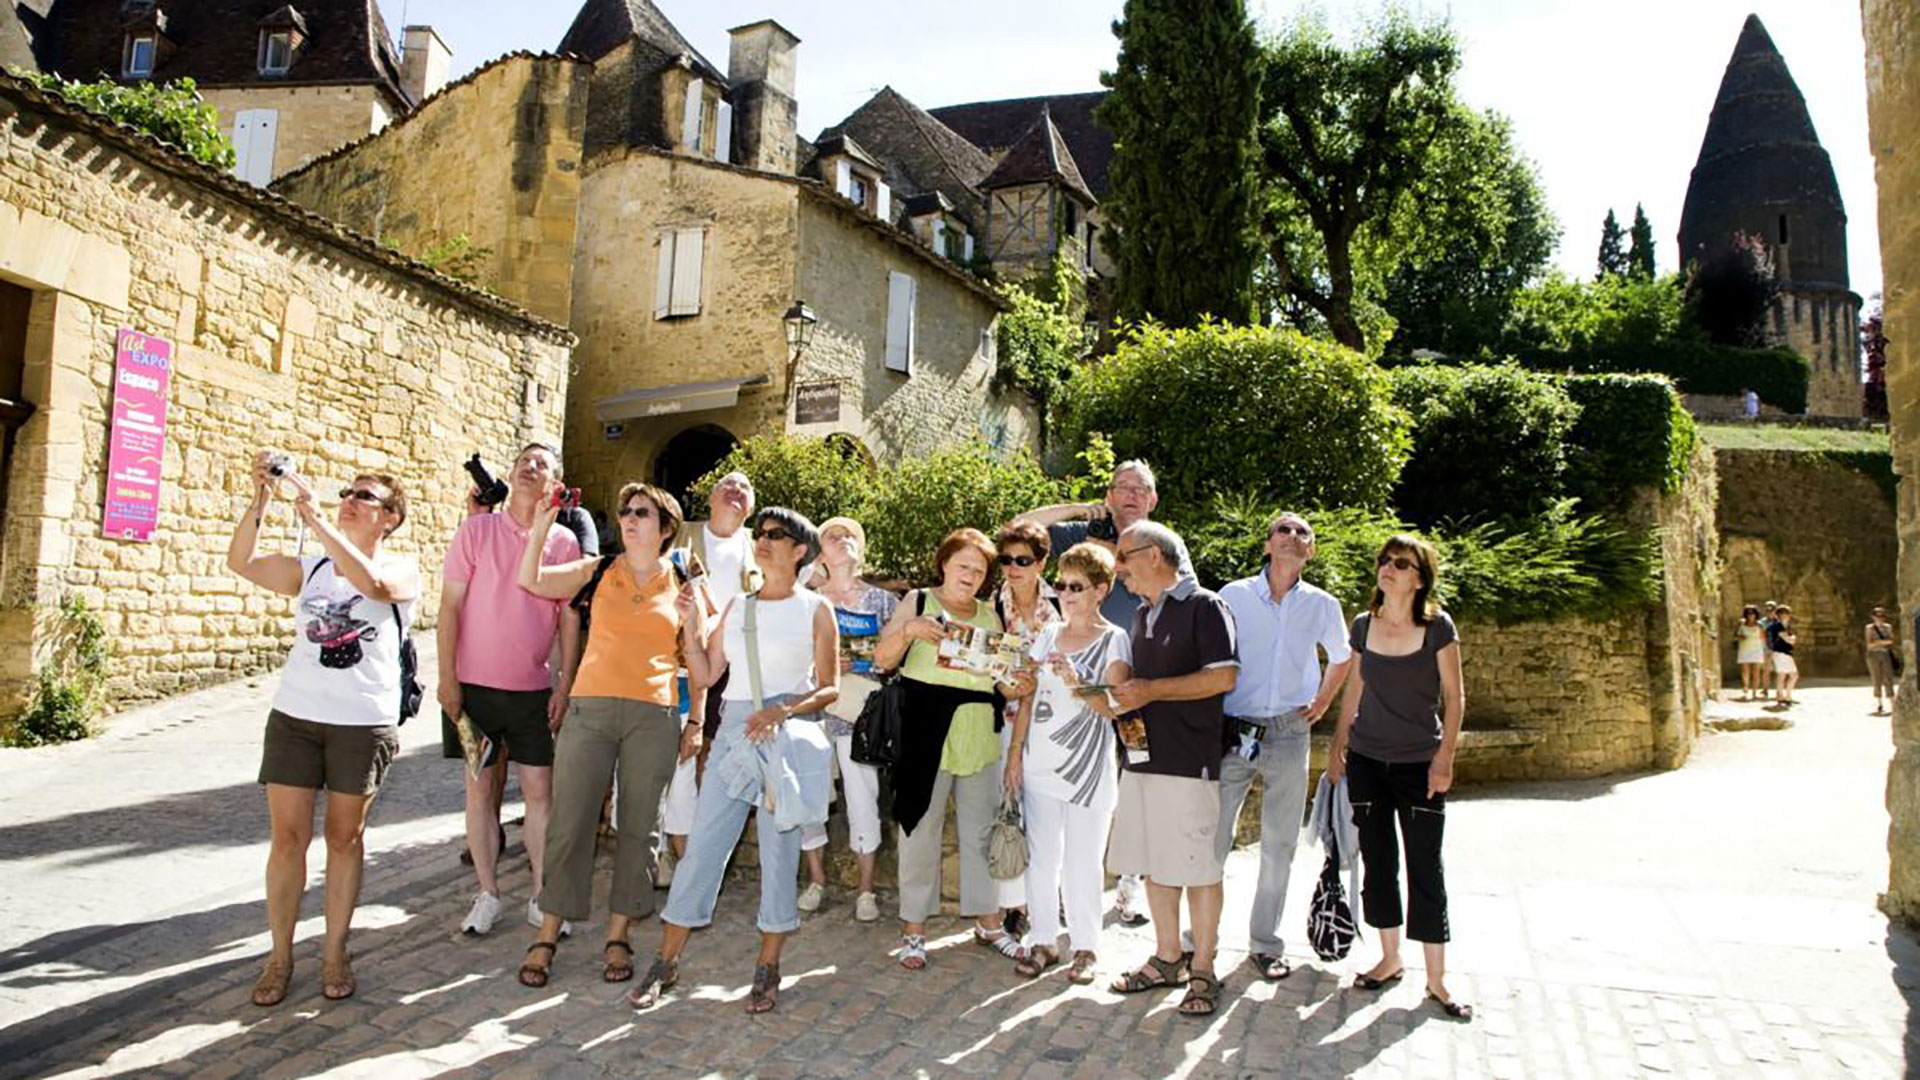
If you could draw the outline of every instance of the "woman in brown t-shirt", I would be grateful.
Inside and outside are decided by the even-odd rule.
[[[1368,612],[1353,620],[1351,643],[1361,661],[1349,678],[1329,758],[1328,779],[1336,784],[1346,777],[1364,865],[1362,904],[1364,920],[1379,931],[1382,959],[1355,979],[1355,987],[1374,992],[1400,979],[1405,971],[1399,953],[1402,930],[1424,945],[1427,995],[1454,1019],[1471,1019],[1472,1007],[1454,1001],[1444,986],[1445,944],[1450,938],[1441,854],[1445,808],[1465,706],[1459,648],[1453,621],[1431,601],[1439,565],[1434,547],[1418,537],[1402,534],[1389,538],[1377,558],[1377,583]],[[1400,837],[1402,831],[1410,890],[1404,918],[1399,887]]]

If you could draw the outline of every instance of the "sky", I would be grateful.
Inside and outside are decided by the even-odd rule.
[[[1660,270],[1674,269],[1680,209],[1721,77],[1748,12],[1760,15],[1804,94],[1817,132],[1834,165],[1847,211],[1851,285],[1865,299],[1879,291],[1881,282],[1872,155],[1868,140],[1860,8],[1855,0],[1456,0],[1416,8],[1449,18],[1465,47],[1459,87],[1466,102],[1510,117],[1521,149],[1535,162],[1563,233],[1555,263],[1573,275],[1593,273],[1602,219],[1611,207],[1625,226],[1642,202],[1655,231]],[[799,36],[797,79],[800,133],[809,137],[839,120],[887,84],[925,108],[962,102],[1095,90],[1116,52],[1110,26],[1123,0],[991,0],[913,5],[912,19],[878,0],[655,0],[690,42],[722,70],[727,65],[727,28],[771,17]],[[431,24],[454,53],[454,71],[461,74],[512,49],[553,50],[569,27],[580,0],[379,0],[391,26]],[[1300,0],[1248,0],[1261,27],[1275,28],[1302,7]],[[1329,0],[1318,5],[1337,26],[1379,10],[1376,0]]]

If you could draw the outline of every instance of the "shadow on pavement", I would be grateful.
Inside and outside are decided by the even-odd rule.
[[[1910,931],[1890,921],[1886,939],[1886,951],[1893,964],[1893,981],[1907,1005],[1907,1017],[1902,1039],[1906,1076],[1920,1075],[1920,940]]]

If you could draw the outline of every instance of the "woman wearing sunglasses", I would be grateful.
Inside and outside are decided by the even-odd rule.
[[[277,477],[270,469],[271,456],[263,451],[252,465],[253,497],[230,542],[226,563],[233,572],[273,593],[296,598],[294,638],[267,721],[259,781],[266,789],[271,839],[267,870],[266,903],[272,941],[269,956],[251,997],[256,1006],[275,1006],[287,997],[293,968],[292,943],[304,889],[316,794],[325,789],[324,827],[327,851],[321,993],[328,1001],[351,997],[357,988],[346,945],[359,890],[367,814],[399,745],[397,730],[401,709],[401,645],[421,580],[415,560],[383,550],[383,541],[406,521],[407,500],[397,479],[383,474],[360,474],[343,490],[333,522],[321,516],[311,485],[291,471]],[[256,555],[258,532],[279,480],[294,488],[294,512],[320,542],[320,556]]]
[[[728,601],[712,634],[690,593],[681,599],[682,642],[691,681],[708,688],[730,672],[722,697],[722,719],[699,791],[685,856],[677,869],[662,916],[663,934],[657,957],[627,1000],[636,1009],[651,1008],[678,979],[679,958],[693,930],[710,925],[724,873],[751,811],[756,819],[761,898],[758,919],[761,941],[746,1008],[751,1014],[776,1008],[783,941],[800,926],[796,892],[803,828],[826,821],[834,749],[821,724],[822,712],[838,698],[838,632],[831,605],[815,591],[799,586],[800,572],[822,552],[817,530],[806,517],[787,508],[769,507],[760,512],[752,531],[752,556],[765,580],[757,591]]]
[[[1424,945],[1427,997],[1454,1019],[1471,1020],[1472,1007],[1454,1001],[1444,986],[1445,946],[1450,937],[1441,854],[1445,809],[1464,712],[1460,654],[1454,623],[1433,600],[1439,565],[1435,549],[1424,539],[1402,533],[1389,538],[1378,555],[1376,585],[1368,611],[1353,620],[1350,644],[1361,660],[1349,678],[1329,756],[1327,776],[1334,785],[1346,776],[1364,867],[1362,905],[1364,920],[1379,931],[1382,959],[1355,979],[1355,988],[1376,992],[1405,975],[1399,952],[1402,932]],[[1409,891],[1404,919],[1398,875],[1402,840],[1395,829],[1403,832]]]
[[[518,569],[519,587],[545,599],[571,599],[583,610],[584,640],[563,657],[563,669],[575,673],[565,716],[555,738],[552,803],[545,830],[544,878],[537,905],[543,920],[518,975],[523,986],[544,988],[565,924],[588,919],[600,809],[610,781],[618,779],[615,818],[619,836],[608,899],[609,920],[602,958],[602,980],[617,983],[633,978],[630,924],[655,912],[654,830],[661,797],[688,740],[698,746],[698,722],[681,725],[675,708],[682,618],[678,604],[683,585],[664,558],[683,520],[676,498],[652,485],[629,483],[620,491],[617,514],[622,552],[542,566],[546,538],[561,511],[547,499],[537,507]]]
[[[1102,545],[1085,541],[1068,550],[1059,560],[1059,596],[1066,620],[1049,622],[1040,632],[1029,653],[1040,666],[1035,692],[1021,702],[1010,729],[1013,733],[1004,774],[1005,786],[1022,794],[1030,855],[1024,884],[1034,913],[1031,942],[1015,971],[1036,978],[1057,961],[1062,893],[1072,953],[1069,981],[1082,985],[1093,982],[1102,911],[1103,857],[1118,796],[1117,749],[1110,704],[1101,687],[1118,685],[1130,678],[1130,634],[1102,618],[1101,605],[1113,584],[1114,556]]]
[[[1001,582],[994,595],[994,610],[1006,631],[1030,639],[1061,619],[1058,596],[1045,582],[1044,571],[1051,547],[1047,528],[1018,519],[1003,527],[995,541]],[[1015,940],[1022,938],[1031,926],[1027,910],[1027,889],[1024,876],[996,882],[1005,930]],[[1001,729],[1002,758],[1008,758],[1013,732],[1010,722]]]

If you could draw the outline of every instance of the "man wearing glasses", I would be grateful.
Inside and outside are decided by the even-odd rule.
[[[1314,555],[1314,532],[1303,517],[1283,512],[1270,523],[1263,572],[1225,585],[1219,596],[1233,613],[1241,666],[1238,678],[1223,702],[1232,746],[1220,763],[1218,853],[1223,862],[1232,846],[1238,815],[1256,771],[1262,779],[1261,864],[1250,924],[1250,962],[1263,979],[1276,980],[1291,974],[1279,928],[1306,800],[1311,726],[1328,711],[1353,663],[1347,630],[1338,599],[1300,578],[1303,567]],[[1326,654],[1328,665],[1323,675],[1316,646]]]

